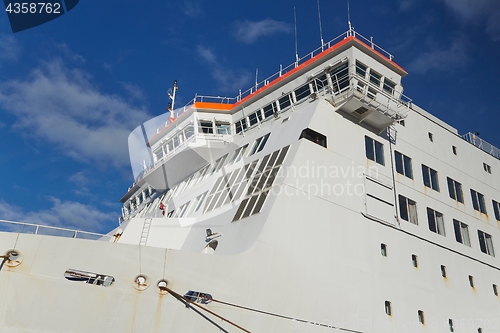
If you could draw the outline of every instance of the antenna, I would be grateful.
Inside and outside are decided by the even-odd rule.
[[[178,90],[177,80],[174,80],[173,84],[173,88],[168,90],[167,93],[172,102],[168,104],[167,110],[170,111],[170,116],[174,118],[175,118],[174,110],[175,104],[175,100],[176,94],[177,88]]]
[[[353,34],[353,30],[350,19],[350,0],[347,0],[348,21],[348,25],[349,29],[348,36],[351,36]]]
[[[299,60],[298,53],[298,47],[297,34],[297,30],[296,13],[296,8],[294,5],[294,22],[295,40],[295,52],[296,60],[295,67],[299,66],[298,65]]]
[[[317,0],[318,10],[319,23],[320,35],[321,44],[322,52],[324,49],[324,43],[322,33],[322,25],[320,13],[320,2],[321,1]]]

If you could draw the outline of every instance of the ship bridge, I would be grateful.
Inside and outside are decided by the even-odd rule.
[[[284,113],[294,109],[304,102],[322,98],[331,103],[339,113],[354,122],[361,124],[379,133],[395,122],[404,119],[411,106],[411,100],[403,94],[401,79],[408,73],[393,61],[393,56],[354,30],[350,30],[284,68],[233,98],[197,96],[189,105],[174,112],[171,117],[167,114],[155,118],[137,128],[129,138],[129,150],[136,183],[120,201],[124,202],[146,183],[158,191],[162,191],[171,188],[205,166],[211,165],[215,172],[220,167],[216,162],[228,145],[237,141],[239,136]]]

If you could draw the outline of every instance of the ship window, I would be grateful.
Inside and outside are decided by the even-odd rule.
[[[471,196],[474,209],[481,212],[482,213],[487,214],[484,197],[483,194],[480,193],[475,191],[476,190],[471,189],[470,192],[471,192]]]
[[[377,86],[380,86],[381,74],[378,73],[372,69],[370,69],[370,82]]]
[[[334,92],[337,93],[345,88],[349,87],[349,86],[348,63],[346,62],[337,67],[330,71],[330,76],[332,81],[333,87]]]
[[[274,102],[272,102],[272,103],[268,105],[263,108],[264,114],[264,118],[267,118],[273,115],[275,111],[275,107],[276,109]]]
[[[373,89],[370,86],[368,89],[367,96],[372,99],[376,99],[375,98],[377,94],[377,91]]]
[[[463,197],[462,187],[461,183],[458,182],[448,177],[447,178],[448,187],[450,198],[457,200],[457,201],[462,203],[464,202]]]
[[[280,110],[284,110],[285,109],[291,105],[291,97],[288,93],[287,95],[279,99],[279,102]]]
[[[201,208],[203,201],[207,194],[207,192],[204,192],[204,193],[195,198],[195,201],[193,205],[193,213],[196,213]]]
[[[327,147],[327,143],[326,136],[308,128],[307,128],[302,131],[300,136],[299,139],[305,138],[305,139],[315,143],[321,146],[326,148]]]
[[[401,120],[398,122],[401,126],[405,127],[405,120],[403,120],[405,119]]]
[[[442,277],[447,277],[447,275],[446,266],[442,265],[440,266],[441,270],[441,273]]]
[[[200,120],[199,123],[199,131],[200,133],[209,134],[213,134],[213,125],[212,121],[202,120]]]
[[[417,255],[413,254],[412,255],[412,264],[416,269],[418,266],[418,259]]]
[[[242,130],[241,121],[237,121],[235,124],[235,131],[237,134],[241,132],[242,132]]]
[[[428,132],[428,137],[431,142],[433,142],[433,133],[429,132]]]
[[[367,158],[376,162],[382,165],[385,165],[384,159],[383,144],[375,140],[374,140],[367,136],[365,136],[365,140],[366,156]]]
[[[385,301],[385,313],[390,316],[391,314],[392,316],[391,302],[389,301]]]
[[[362,78],[366,78],[366,74],[367,70],[368,67],[362,63],[356,60],[356,73],[362,77]]]
[[[457,155],[457,147],[456,146],[452,146],[452,151],[454,155]]]
[[[386,78],[384,78],[383,87],[384,90],[391,94],[394,94],[395,85],[396,85],[395,83],[390,80],[389,80]]]
[[[185,213],[186,212],[189,205],[189,202],[187,202],[178,209],[175,215],[175,217],[181,218],[184,217]]]
[[[439,192],[440,191],[439,186],[438,177],[438,173],[437,171],[422,164],[422,168],[423,180],[425,186],[433,189]]]
[[[492,236],[480,230],[478,230],[478,235],[480,246],[481,251],[492,256],[495,256],[493,246]]]
[[[249,122],[250,126],[252,126],[258,123],[258,121],[256,113],[255,112],[251,114],[248,117]]]
[[[439,234],[443,236],[445,236],[445,232],[443,214],[434,210],[430,208],[427,208],[427,212],[429,228],[431,231]]]
[[[174,210],[171,210],[171,211],[167,213],[167,217],[169,218],[172,217],[173,213],[174,215]]]
[[[496,284],[494,284],[492,285],[494,294],[496,296],[500,295],[498,293],[498,288]]]
[[[267,142],[270,133],[267,134],[257,139],[254,144],[250,152],[249,156],[250,156],[261,151],[263,149]]]
[[[387,257],[387,245],[383,243],[381,243],[381,255],[385,257]]]
[[[401,195],[399,195],[399,197],[400,217],[405,220],[414,224],[418,224],[416,202]]]
[[[231,127],[229,122],[217,121],[216,122],[216,133],[219,134],[223,135],[227,135],[231,134]]]
[[[411,179],[413,179],[412,167],[411,158],[403,154],[402,154],[397,151],[395,151],[395,157],[396,171],[401,174],[402,174]]]
[[[485,163],[483,163],[483,167],[485,171],[491,174],[491,166]]]
[[[454,225],[454,229],[456,241],[470,247],[471,246],[470,241],[468,227],[468,225],[459,221],[454,219],[453,221]]]
[[[454,332],[453,320],[451,319],[449,319],[449,326],[450,332]]]
[[[469,275],[468,278],[470,286],[474,288],[474,277],[471,275]]]
[[[422,310],[418,310],[418,319],[421,324],[425,324],[424,313]]]
[[[310,90],[309,84],[303,85],[305,86],[300,87],[294,91],[295,97],[295,98],[297,102],[303,99],[308,97],[310,94],[311,93]]]
[[[248,144],[246,144],[246,145],[237,149],[234,153],[230,162],[229,161],[229,165],[239,162],[244,154],[248,146]]]
[[[496,220],[500,221],[500,203],[496,202],[498,201],[492,200],[492,202],[494,210]]]

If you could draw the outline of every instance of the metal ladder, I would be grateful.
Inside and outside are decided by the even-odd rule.
[[[152,218],[145,218],[143,228],[140,240],[140,245],[146,245],[152,221]]]

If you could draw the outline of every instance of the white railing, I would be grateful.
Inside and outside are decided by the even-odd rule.
[[[469,132],[468,134],[462,135],[462,138],[472,144],[493,156],[497,158],[498,159],[500,159],[500,149],[484,140],[474,133]]]
[[[56,227],[38,224],[34,224],[25,222],[19,222],[7,220],[0,220],[0,231],[9,232],[32,234],[55,236],[61,237],[74,238],[96,240],[106,241],[110,241],[111,236],[97,233],[81,231],[80,230]]]
[[[228,97],[212,96],[201,96],[196,95],[193,100],[187,104],[192,104],[197,101],[213,102],[231,104],[241,101],[245,97],[254,93],[259,89],[267,85],[274,80],[289,72],[305,62],[313,58],[322,52],[344,39],[350,37],[354,37],[356,38],[367,46],[371,48],[392,61],[394,57],[393,55],[373,42],[373,38],[371,36],[369,39],[358,33],[353,30],[349,30],[339,35],[328,42],[324,43],[323,45],[302,57],[297,59],[296,61],[285,67],[280,66],[280,70],[272,75],[259,82],[256,79],[256,83],[250,88],[245,91],[240,91],[238,96],[232,98]]]

